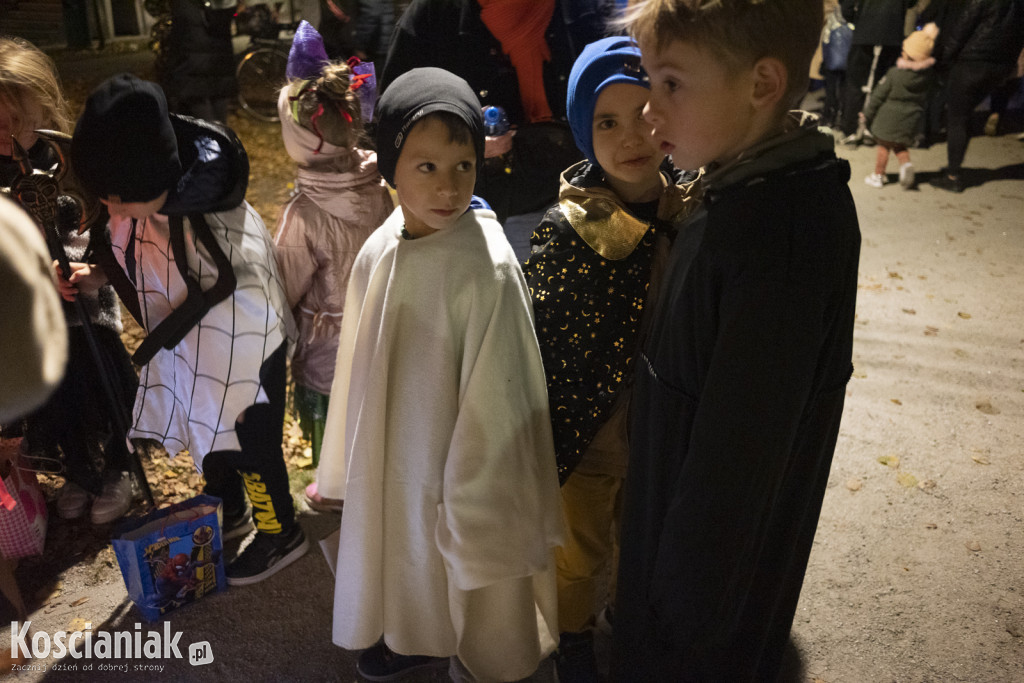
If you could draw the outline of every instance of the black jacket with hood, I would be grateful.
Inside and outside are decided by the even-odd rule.
[[[228,258],[206,224],[205,214],[228,210],[238,206],[244,199],[249,177],[249,161],[242,144],[230,129],[211,122],[171,113],[170,118],[177,142],[179,158],[183,172],[160,212],[168,216],[173,244],[185,244],[185,217],[191,230],[217,265],[217,282],[205,290],[189,272],[183,252],[174,260],[189,291],[186,300],[148,334],[133,356],[136,364],[145,365],[160,348],[173,348],[203,316],[211,308],[231,294],[237,282]],[[142,324],[143,319],[134,285],[116,260],[108,242],[96,255],[125,306],[135,319]],[[105,224],[107,218],[104,212],[100,220]]]

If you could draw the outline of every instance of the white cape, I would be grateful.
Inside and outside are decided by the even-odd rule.
[[[413,240],[402,240],[403,213],[399,207],[362,247],[350,278],[318,480],[321,496],[345,499],[337,566],[333,641],[348,650],[371,647],[381,636],[397,653],[439,656],[457,655],[479,680],[517,680],[530,674],[558,642],[553,548],[561,542],[562,522],[542,360],[533,327],[529,292],[513,252],[491,211],[468,211],[452,228]]]

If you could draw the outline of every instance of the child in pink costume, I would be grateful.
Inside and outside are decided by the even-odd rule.
[[[345,294],[352,265],[363,242],[390,214],[394,207],[385,183],[377,169],[376,153],[359,147],[363,134],[360,92],[370,90],[345,62],[328,63],[321,36],[305,21],[297,31],[289,59],[289,83],[281,92],[278,104],[283,139],[287,152],[298,163],[295,195],[284,207],[275,237],[276,257],[284,282],[288,303],[300,331],[291,368],[295,386],[295,403],[304,434],[311,440],[314,466],[318,463],[344,308]],[[341,501],[321,498],[314,482],[306,488],[307,502],[316,510],[340,510]]]

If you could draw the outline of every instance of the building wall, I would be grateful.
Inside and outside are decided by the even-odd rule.
[[[0,0],[0,33],[22,37],[43,48],[60,47],[66,44],[64,17],[61,0]],[[136,37],[148,35],[153,19],[145,11],[141,0],[87,0],[89,29],[94,42]]]

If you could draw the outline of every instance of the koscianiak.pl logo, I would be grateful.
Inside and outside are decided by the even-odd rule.
[[[42,671],[50,670],[113,671],[163,671],[165,665],[157,660],[184,659],[180,641],[183,634],[179,631],[172,632],[170,622],[164,622],[161,630],[143,630],[142,624],[135,622],[133,630],[110,632],[93,632],[88,622],[84,631],[59,631],[53,634],[43,631],[30,632],[31,620],[21,623],[11,621],[11,658],[22,663],[13,664],[11,669]],[[188,662],[194,666],[213,662],[212,649],[208,641],[188,644]],[[94,661],[110,659],[118,662]],[[122,660],[140,660],[133,662],[126,662]]]

